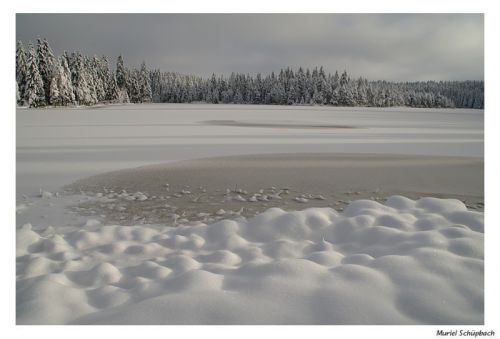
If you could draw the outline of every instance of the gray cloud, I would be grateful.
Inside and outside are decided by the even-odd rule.
[[[323,65],[327,71],[346,69],[355,76],[361,75],[371,79],[398,80],[459,80],[484,78],[484,35],[482,14],[16,14],[16,38],[25,42],[41,37],[47,37],[56,54],[67,51],[79,50],[86,54],[108,55],[113,62],[120,53],[129,66],[137,66],[144,60],[150,67],[209,76],[212,72],[227,74],[232,71],[250,73],[275,71],[287,66],[297,67]]]

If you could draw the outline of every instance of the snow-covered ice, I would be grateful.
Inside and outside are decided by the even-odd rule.
[[[233,155],[283,153],[366,153],[409,154],[483,157],[484,133],[484,110],[449,109],[383,108],[295,106],[176,104],[144,104],[140,105],[116,105],[76,109],[59,108],[38,110],[18,109],[16,117],[17,193],[37,192],[40,188],[51,191],[78,179],[108,171],[170,161]],[[207,124],[207,120],[218,121],[236,121],[260,123],[256,125],[220,124]],[[308,128],[311,124],[323,126],[334,125],[345,125],[353,128]],[[279,126],[295,125],[295,128],[283,128]]]
[[[212,224],[197,223],[191,226],[146,225],[136,226],[101,225],[96,220],[89,220],[79,228],[69,229],[41,228],[28,224],[17,228],[17,324],[481,324],[483,320],[483,213],[469,211],[459,200],[424,198],[416,201],[394,195],[384,204],[368,200],[354,201],[341,213],[329,208],[316,208],[287,212],[278,208],[272,208],[252,219],[223,220]]]
[[[146,104],[69,109],[17,110],[16,282],[17,324],[482,324],[484,320],[484,246],[483,213],[469,209],[459,199],[418,198],[434,181],[441,196],[469,194],[479,199],[475,208],[482,209],[483,110],[445,109],[296,107],[236,105],[180,105]],[[225,160],[217,166],[230,165],[222,178],[208,173],[210,166],[197,171],[179,164],[181,174],[207,181],[165,179],[152,171],[129,169],[136,166],[220,156],[276,153],[311,154],[310,167],[324,166],[312,174],[314,186],[304,183],[304,176],[287,176],[289,164],[296,166],[293,159],[278,159],[286,170],[268,177],[272,182],[261,181],[268,159]],[[387,163],[405,161],[381,176],[363,156],[373,153],[460,157],[441,161],[437,169],[458,169],[443,180],[425,168],[433,159],[395,157]],[[123,188],[114,191],[107,185],[71,196],[61,188],[76,180],[109,171],[127,169],[118,176],[110,174]],[[345,159],[330,177],[324,161],[312,153],[360,155],[352,164],[363,164],[356,173]],[[381,196],[397,189],[414,192],[415,201],[395,194],[386,201]],[[163,222],[150,222],[141,211],[148,206],[158,213]],[[122,223],[105,222],[112,212],[129,218]],[[156,190],[138,181],[131,185],[130,177],[147,178]],[[188,203],[197,206],[210,205],[211,209],[183,209]],[[324,181],[344,177],[344,185]],[[401,188],[410,174],[414,181]],[[372,181],[371,174],[385,186]],[[365,187],[352,186],[356,180]],[[230,172],[241,167],[240,174]],[[236,182],[223,182],[230,177]]]

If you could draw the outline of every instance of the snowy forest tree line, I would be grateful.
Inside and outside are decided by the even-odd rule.
[[[170,72],[163,72],[158,69],[148,70],[144,61],[139,69],[125,67],[121,54],[117,59],[115,70],[110,67],[107,57],[89,57],[77,52],[69,54],[65,52],[59,57],[55,56],[46,39],[37,39],[36,47],[31,43],[25,48],[22,42],[18,42],[16,50],[16,92],[18,105],[31,107],[85,105],[93,105],[101,103],[144,103],[148,102],[163,103],[181,103],[200,102],[215,103],[299,105],[365,106],[378,107],[403,106],[437,108],[444,107],[469,108],[484,109],[484,81],[443,81],[405,82],[372,81],[362,78],[353,79],[346,72],[330,74],[325,72],[323,67],[317,67],[312,70],[300,68],[296,70],[287,68],[277,73],[253,76],[248,74],[234,73],[226,77],[213,75],[207,78]]]

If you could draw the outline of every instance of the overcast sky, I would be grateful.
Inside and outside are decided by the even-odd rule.
[[[254,74],[258,72],[267,73],[288,66],[293,67],[323,65],[328,72],[347,70],[352,76],[363,76],[374,81],[378,79],[402,81],[423,80],[482,80],[484,76],[484,39],[482,14],[240,14],[16,14],[16,38],[24,42],[35,41],[37,37],[47,38],[57,56],[64,50],[71,51],[78,50],[87,55],[107,55],[114,66],[117,55],[122,54],[127,66],[138,66],[144,60],[150,68],[160,68],[165,71],[175,71],[206,76],[213,72],[227,74],[233,71]]]

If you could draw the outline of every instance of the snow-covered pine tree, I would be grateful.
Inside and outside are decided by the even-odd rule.
[[[93,105],[99,102],[98,92],[100,91],[99,85],[96,73],[94,69],[93,59],[91,59],[87,56],[83,56],[84,64],[83,70],[83,74],[87,82],[91,98],[89,105]]]
[[[357,89],[356,93],[357,93],[355,101],[358,106],[366,106],[368,102],[367,99],[367,94],[366,83],[364,79],[360,77],[357,82]]]
[[[316,105],[320,105],[322,104],[324,99],[322,93],[316,88],[314,88],[312,99],[312,103]]]
[[[109,74],[107,89],[106,96],[106,101],[111,102],[119,102],[120,98],[120,94],[118,88],[116,80],[116,76],[111,71]]]
[[[297,103],[304,104],[305,98],[305,94],[307,91],[307,87],[306,89],[307,84],[306,77],[304,71],[302,67],[301,66],[298,70],[297,75],[297,94],[296,101]]]
[[[349,78],[346,71],[344,70],[340,79],[339,97],[338,101],[340,106],[354,106],[356,102],[355,101],[355,96],[353,92],[353,88],[352,83]]]
[[[126,71],[124,65],[123,59],[121,55],[119,55],[117,59],[116,76],[117,85],[120,90],[125,88],[127,83],[126,76]]]
[[[259,104],[262,103],[263,99],[263,92],[262,75],[259,73],[258,73],[254,82],[253,90],[254,92],[254,99],[253,103],[255,104]]]
[[[131,99],[129,95],[128,82],[129,82],[127,78],[128,72],[124,65],[123,57],[120,54],[117,59],[116,74],[116,81],[119,93],[119,102],[126,103],[127,103],[132,100]]]
[[[367,106],[374,106],[374,102],[375,92],[373,84],[371,84],[367,82],[366,94],[367,102]]]
[[[323,100],[324,100],[319,83],[319,73],[317,68],[316,66],[313,70],[312,75],[312,79],[311,84],[312,88],[311,89],[312,94],[311,101],[312,104],[322,104]]]
[[[158,68],[154,70],[150,71],[150,80],[152,96],[152,102],[161,102],[161,88],[162,90],[161,81],[161,72]]]
[[[100,59],[95,55],[90,59],[88,63],[87,70],[89,77],[91,77],[94,88],[95,94],[95,98],[97,102],[104,102],[106,94],[105,87],[105,83],[103,66]]]
[[[334,75],[331,79],[331,83],[330,84],[332,96],[330,100],[329,104],[336,106],[339,105],[339,94],[340,82],[340,78],[337,70]]]
[[[74,90],[71,79],[71,72],[68,65],[67,61],[66,52],[62,56],[58,58],[57,83],[59,91],[60,104],[63,106],[74,105],[75,103],[75,97]]]
[[[271,100],[273,104],[284,104],[286,99],[286,96],[285,91],[283,86],[279,81],[275,81],[271,90]]]
[[[16,80],[18,88],[19,96],[19,100],[18,98],[17,102],[20,106],[24,104],[24,94],[26,86],[27,66],[26,57],[26,53],[23,45],[21,41],[18,41],[16,48]]]
[[[213,73],[210,79],[208,86],[208,92],[209,92],[207,96],[208,97],[210,101],[206,101],[208,102],[216,104],[220,102],[219,97],[220,95],[216,77],[214,73]]]
[[[291,78],[290,77],[288,84],[287,98],[286,100],[288,105],[292,105],[296,103],[297,103],[298,91],[297,85],[297,81],[295,77]]]
[[[50,90],[51,86],[50,82],[53,77],[53,74],[55,62],[55,58],[47,40],[45,39],[37,39],[37,50],[38,66],[41,77],[43,84],[45,96],[45,100],[47,103],[50,102]]]
[[[316,89],[319,93],[320,94],[319,103],[323,105],[327,103],[329,99],[329,95],[327,94],[328,90],[327,77],[323,68],[323,66],[321,66],[318,73],[318,78],[316,82]]]
[[[150,77],[149,72],[146,67],[146,63],[144,61],[141,65],[139,83],[140,81],[140,102],[151,102],[152,100],[152,94]]]
[[[110,83],[110,79],[111,71],[109,67],[109,63],[107,57],[103,55],[99,60],[98,62],[99,66],[98,74],[101,81],[104,92],[103,96],[102,101],[107,101],[108,87]]]
[[[54,65],[55,67],[54,71],[52,73],[52,78],[50,82],[49,99],[49,104],[54,106],[58,106],[62,105],[62,101],[60,95],[59,87],[58,83],[60,82],[60,74],[59,72],[60,70],[58,65]]]
[[[332,79],[332,75],[327,73],[325,82],[324,95],[325,105],[330,105],[333,96]]]
[[[35,51],[33,45],[30,44],[28,48],[27,59],[27,67],[26,82],[24,94],[24,102],[30,107],[38,107],[46,105],[45,97],[44,86],[38,67],[38,62]]]
[[[140,83],[139,82],[140,74],[138,70],[137,69],[133,69],[128,76],[128,84],[130,101],[133,103],[140,103],[141,101]]]
[[[80,53],[76,53],[74,63],[74,72],[73,77],[74,79],[73,84],[75,95],[76,102],[80,105],[91,105],[95,103],[95,99],[91,91],[88,81],[88,76],[86,71],[86,67],[84,57]]]
[[[68,55],[65,51],[65,54],[63,54],[63,57],[65,57],[67,61],[68,66],[71,73],[71,81],[75,91],[75,87],[74,85],[76,82],[76,78],[77,68],[76,66],[77,54],[76,52],[72,52],[71,55]],[[76,99],[76,92],[75,94],[75,101]]]
[[[310,68],[306,68],[306,72],[305,75],[306,79],[306,83],[305,90],[306,88],[305,99],[305,104],[311,104],[314,89],[312,75],[310,70],[308,69]]]

